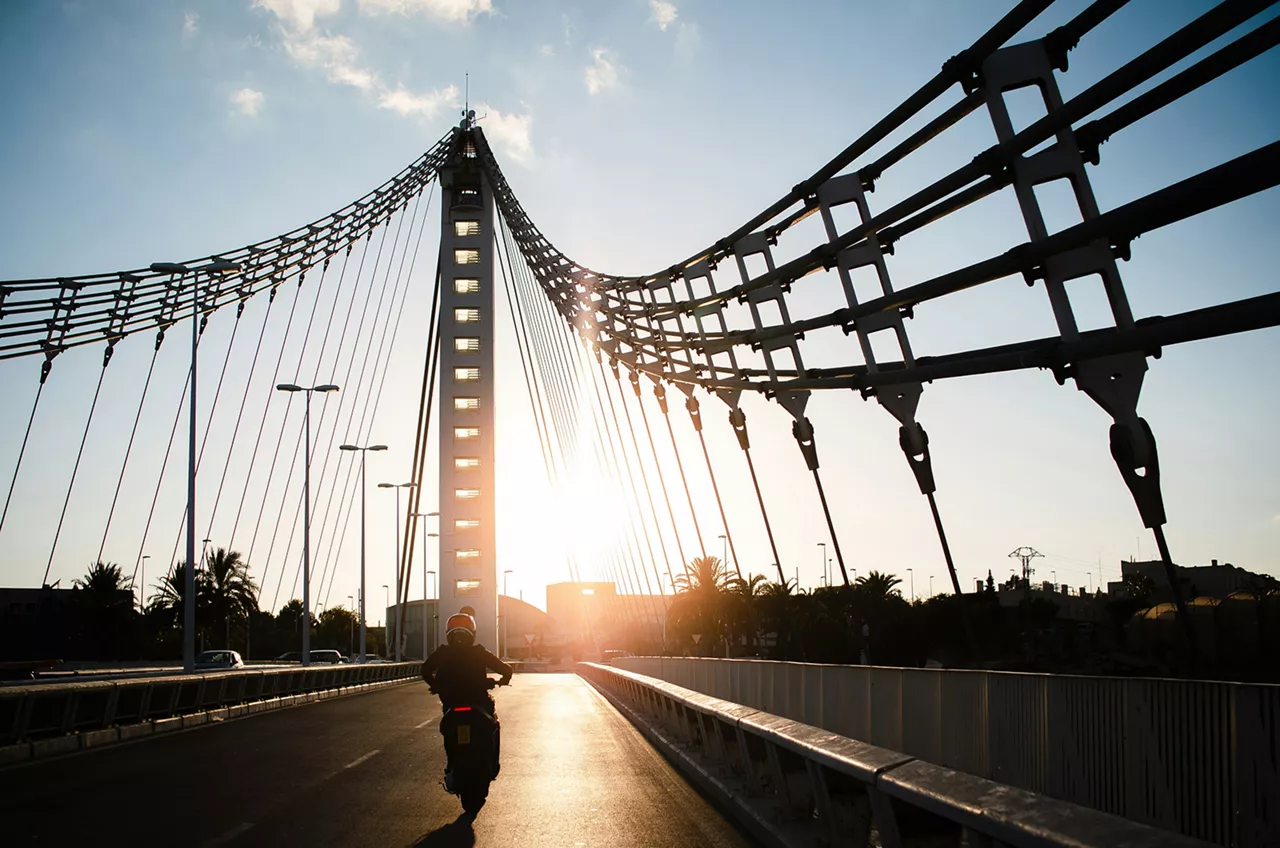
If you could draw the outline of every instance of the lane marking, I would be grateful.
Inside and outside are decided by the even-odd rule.
[[[414,730],[419,730],[424,728],[432,723],[436,719],[432,718],[426,720],[415,726]]]
[[[205,848],[212,848],[215,846],[223,845],[230,842],[253,827],[253,823],[249,822],[243,822],[217,837],[205,843]]]
[[[379,753],[380,753],[380,750],[374,750],[358,758],[344,767],[346,769],[350,769],[358,766],[367,761]]]

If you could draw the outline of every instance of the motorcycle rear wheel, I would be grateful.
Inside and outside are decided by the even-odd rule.
[[[473,815],[483,807],[486,801],[488,792],[488,783],[478,786],[471,786],[464,789],[460,792],[463,811]]]

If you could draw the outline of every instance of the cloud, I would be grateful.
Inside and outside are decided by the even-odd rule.
[[[477,114],[483,117],[480,123],[486,137],[512,159],[525,164],[530,163],[534,156],[531,138],[532,115],[528,114],[505,114],[487,104],[479,104],[477,108]]]
[[[379,86],[376,73],[357,64],[359,52],[354,43],[346,36],[331,36],[312,33],[302,34],[286,33],[283,44],[286,52],[300,66],[327,69],[329,80],[334,83],[352,86],[369,92]]]
[[[368,15],[391,14],[411,15],[420,12],[441,21],[467,23],[473,18],[481,14],[493,14],[492,0],[357,0],[360,11]]]
[[[605,90],[617,87],[619,83],[619,67],[611,52],[604,48],[593,48],[592,53],[594,62],[583,70],[587,88],[590,94],[595,95]]]
[[[436,116],[443,107],[458,108],[460,105],[458,88],[452,84],[445,87],[423,94],[412,93],[402,88],[384,92],[380,95],[378,103],[379,108],[391,110],[403,116],[418,115],[430,118]]]
[[[189,38],[195,35],[199,28],[199,14],[189,11],[184,14],[184,18],[182,28],[182,37]]]
[[[230,101],[235,110],[246,117],[256,117],[259,113],[264,102],[264,93],[250,88],[242,88],[231,93]]]
[[[552,57],[555,55],[555,49],[553,45],[549,44],[542,44],[539,51],[543,56]]]
[[[652,20],[656,22],[660,30],[665,31],[675,20],[677,16],[677,7],[672,3],[665,0],[650,0],[650,5],[653,16]]]
[[[340,0],[253,0],[253,7],[262,8],[272,13],[287,27],[297,32],[306,32],[314,26],[316,18],[336,13],[340,7]]]

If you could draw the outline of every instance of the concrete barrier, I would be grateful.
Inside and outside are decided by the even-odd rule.
[[[1000,845],[1012,848],[1207,848],[1209,843],[926,762],[904,753],[843,736],[800,721],[714,697],[658,679],[615,667],[582,663],[577,672],[625,712],[662,751],[766,843],[775,846],[880,845],[884,848],[966,844],[978,848]]]
[[[1226,846],[1261,848],[1280,846],[1280,686],[1207,681],[1092,677],[983,671],[826,665],[754,660],[642,657],[615,659],[612,665],[802,722],[954,769]]]
[[[205,721],[207,712],[225,707],[253,705],[282,696],[302,696],[315,701],[317,692],[418,677],[420,663],[381,663],[377,664],[222,672],[208,674],[42,684],[0,689],[0,748],[20,743],[35,743],[122,726],[133,726],[149,721],[147,734],[185,725],[182,716],[188,716],[186,727]],[[43,746],[52,750],[65,742]]]

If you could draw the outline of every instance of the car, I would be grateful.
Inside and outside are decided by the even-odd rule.
[[[337,664],[351,661],[345,657],[338,651],[330,649],[317,649],[310,652],[310,659],[312,664]],[[283,654],[276,658],[277,662],[301,663],[301,652],[294,651]]]
[[[197,656],[194,665],[194,670],[217,670],[242,669],[246,667],[238,652],[227,650],[211,650],[203,652]]]

